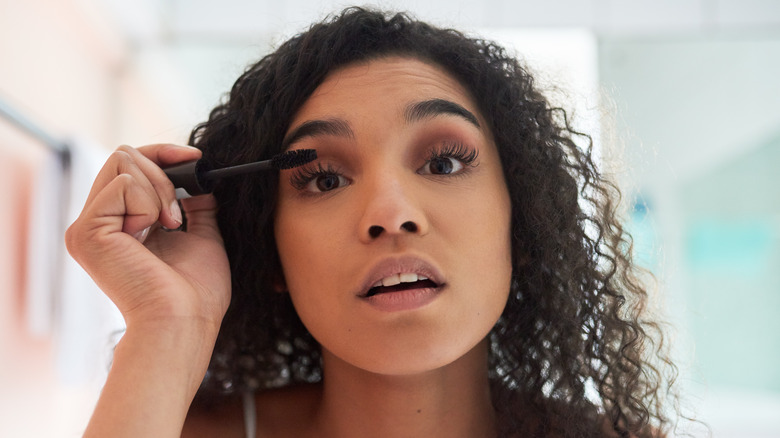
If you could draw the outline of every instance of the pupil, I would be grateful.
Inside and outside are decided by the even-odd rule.
[[[322,191],[330,191],[338,186],[338,177],[334,175],[326,175],[328,176],[323,176],[318,179],[317,182],[318,189]]]
[[[431,169],[432,173],[439,174],[448,174],[452,172],[453,166],[451,161],[447,159],[443,158],[438,158],[431,161]]]

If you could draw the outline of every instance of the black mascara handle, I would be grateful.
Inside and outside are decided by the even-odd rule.
[[[214,190],[214,183],[202,177],[209,169],[204,160],[196,160],[187,162],[163,169],[165,173],[174,185],[174,187],[183,189],[191,196],[195,196],[210,193]]]

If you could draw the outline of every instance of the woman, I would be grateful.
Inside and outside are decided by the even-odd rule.
[[[670,426],[659,404],[667,389],[663,371],[675,369],[657,350],[656,326],[645,322],[646,293],[631,264],[628,239],[615,216],[618,192],[599,175],[589,152],[576,146],[574,137],[589,138],[569,128],[563,109],[551,108],[525,69],[496,45],[409,19],[361,9],[351,9],[289,40],[238,78],[229,97],[190,137],[194,148],[160,144],[137,149],[122,146],[104,166],[81,216],[67,232],[69,250],[120,308],[128,324],[86,435],[103,436],[315,436],[319,437],[662,436]],[[318,160],[297,169],[225,179],[211,195],[182,200],[183,216],[161,167],[201,157],[218,166],[251,162],[301,147],[317,149]]]

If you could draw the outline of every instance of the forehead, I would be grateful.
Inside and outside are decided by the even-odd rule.
[[[330,73],[299,110],[294,122],[321,113],[331,113],[368,104],[385,103],[391,106],[408,104],[410,102],[434,98],[443,98],[460,104],[478,115],[476,106],[469,93],[463,85],[443,69],[433,64],[413,58],[392,56],[348,65]]]

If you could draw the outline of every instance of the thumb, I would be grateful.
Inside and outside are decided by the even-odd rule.
[[[218,227],[216,214],[218,209],[218,205],[216,200],[213,195],[209,194],[180,200],[187,219],[187,232],[192,234],[222,242],[221,234]]]

